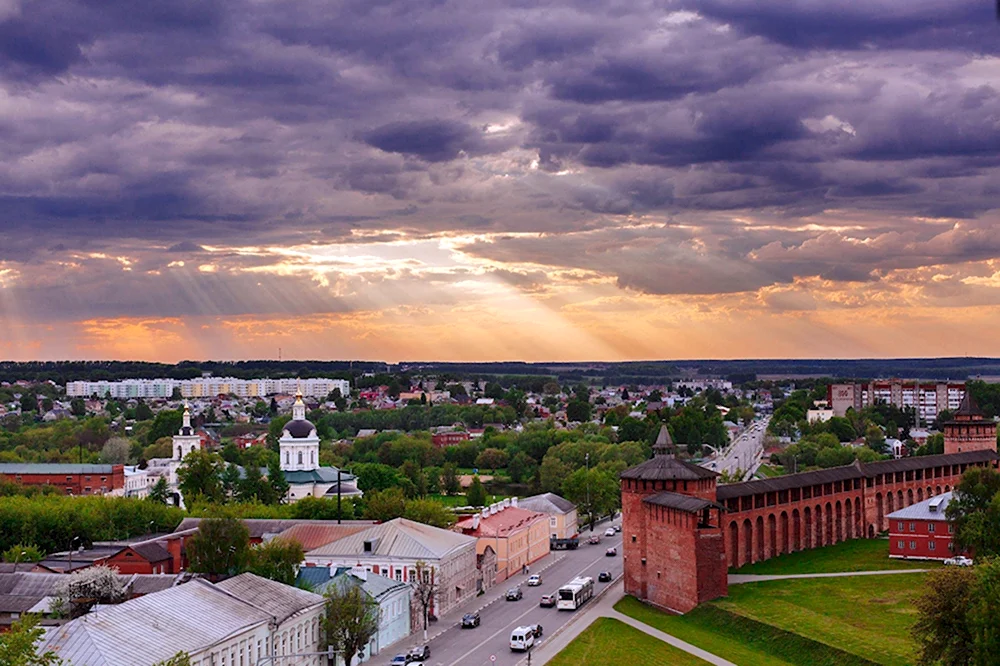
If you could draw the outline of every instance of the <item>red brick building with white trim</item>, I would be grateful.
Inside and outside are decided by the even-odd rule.
[[[0,478],[26,486],[39,486],[48,485],[60,489],[67,495],[104,495],[123,488],[125,484],[124,465],[84,464],[11,463],[2,463],[0,467]]]
[[[946,509],[952,498],[952,492],[947,492],[894,512],[886,516],[889,523],[889,557],[900,559],[943,560],[956,555],[952,541],[954,533],[953,525],[948,521],[945,515]]]

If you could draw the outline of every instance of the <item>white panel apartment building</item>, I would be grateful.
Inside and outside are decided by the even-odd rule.
[[[246,379],[211,377],[204,377],[186,380],[165,379],[130,379],[118,381],[76,381],[67,383],[66,390],[68,397],[87,397],[94,395],[119,399],[155,398],[170,399],[175,388],[179,388],[184,398],[202,398],[233,394],[241,398],[262,397],[278,394],[293,394],[299,391],[306,397],[325,398],[335,387],[346,397],[350,391],[350,384],[348,380],[324,378],[292,379]]]

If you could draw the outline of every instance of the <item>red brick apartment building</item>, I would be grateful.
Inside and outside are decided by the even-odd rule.
[[[462,431],[445,432],[437,433],[432,436],[432,442],[434,446],[440,448],[454,446],[470,439],[470,433]]]
[[[0,465],[0,477],[27,486],[49,485],[62,489],[66,495],[104,495],[123,488],[125,484],[124,465],[82,464],[39,464],[5,463]]]
[[[944,560],[956,554],[952,545],[953,528],[944,515],[952,496],[952,491],[939,495],[894,512],[887,516],[889,523],[890,558],[907,559]]]
[[[786,553],[820,547],[855,538],[870,538],[889,528],[889,514],[952,489],[969,466],[996,466],[1000,457],[995,449],[996,425],[975,413],[974,404],[965,404],[968,421],[993,432],[993,448],[865,463],[719,486],[716,473],[675,457],[668,432],[663,428],[654,446],[654,458],[621,473],[623,549],[626,593],[671,611],[688,612],[704,601],[727,595],[727,569]],[[946,432],[946,452],[950,450]]]

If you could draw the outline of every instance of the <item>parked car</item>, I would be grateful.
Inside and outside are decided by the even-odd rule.
[[[611,557],[613,557],[617,555],[617,550],[615,547],[611,547],[606,550],[606,556]]]
[[[468,628],[479,627],[481,620],[479,612],[465,614],[462,618],[461,625],[462,628]]]
[[[408,662],[413,663],[411,662],[425,661],[430,658],[431,652],[428,645],[418,646],[411,647],[407,655]]]
[[[519,586],[514,588],[508,589],[504,598],[508,601],[515,601],[520,600],[523,596],[522,592]]]
[[[973,566],[973,560],[967,557],[959,555],[959,556],[952,557],[943,561],[945,565],[966,567],[965,566]]]
[[[538,574],[534,574],[529,577],[527,581],[527,586],[538,586],[542,584],[542,577]]]
[[[556,595],[552,594],[546,594],[541,597],[540,604],[541,607],[545,607],[547,608],[556,606]]]
[[[408,663],[407,656],[403,654],[397,654],[390,662],[390,666],[404,666]]]
[[[616,533],[620,533],[621,531],[621,525],[619,524],[612,526]]]
[[[599,544],[601,541],[601,535],[599,534],[593,534],[589,539],[589,543],[592,544]]]
[[[610,582],[612,579],[612,575],[610,571],[601,571],[598,576],[598,582]]]
[[[611,537],[615,536],[616,532],[614,528],[615,527],[609,527],[604,531],[604,536]]]

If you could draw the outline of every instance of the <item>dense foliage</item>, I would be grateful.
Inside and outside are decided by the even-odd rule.
[[[946,515],[955,527],[953,541],[960,548],[969,550],[975,553],[977,557],[1000,556],[1000,473],[989,467],[971,467],[964,473],[961,480],[955,487],[952,500],[947,507]]]

